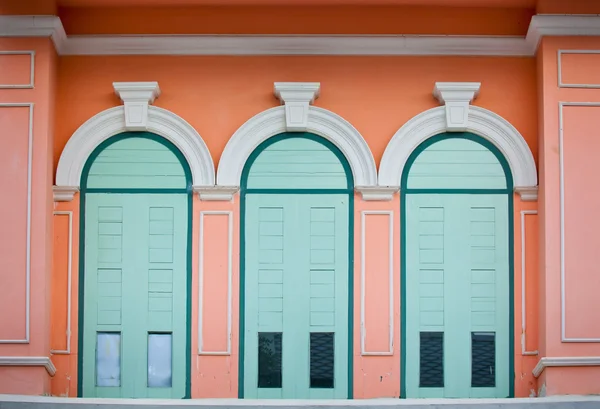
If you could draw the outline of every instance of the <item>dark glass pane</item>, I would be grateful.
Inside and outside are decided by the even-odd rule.
[[[258,333],[258,388],[282,388],[282,333]]]
[[[315,333],[310,333],[310,388],[334,388],[334,333]]]
[[[444,373],[443,362],[444,356],[443,351],[444,347],[443,342],[443,332],[420,332],[420,387],[444,387]]]
[[[472,387],[495,387],[495,333],[491,332],[472,332]]]

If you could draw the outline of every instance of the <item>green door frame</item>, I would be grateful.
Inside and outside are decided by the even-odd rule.
[[[513,180],[511,171],[507,161],[503,154],[489,141],[472,133],[466,132],[462,133],[444,133],[431,137],[419,145],[410,155],[403,170],[401,178],[400,198],[401,256],[401,289],[401,380],[400,399],[406,399],[406,271],[406,194],[489,194],[508,195],[508,216],[509,224],[508,228],[509,286],[509,354],[510,358],[509,367],[509,397],[514,397],[514,383],[515,379],[514,368],[514,229]],[[417,158],[424,150],[433,144],[446,139],[465,139],[478,143],[486,148],[494,154],[503,168],[506,179],[506,189],[444,189],[440,188],[430,189],[408,189],[407,185],[410,169]]]
[[[244,166],[241,178],[240,211],[240,256],[239,327],[238,388],[238,398],[242,399],[244,395],[244,358],[245,314],[245,225],[246,195],[251,194],[345,194],[349,196],[349,203],[348,266],[348,386],[348,399],[352,399],[353,395],[353,331],[354,285],[353,281],[354,261],[353,241],[354,233],[354,185],[352,171],[348,162],[344,155],[334,144],[322,137],[309,133],[284,133],[274,136],[261,143],[249,156]],[[264,150],[271,145],[282,140],[292,138],[304,138],[320,143],[333,152],[340,161],[345,171],[347,179],[347,187],[342,189],[248,189],[247,185],[249,173],[253,163]]]
[[[193,202],[192,179],[190,167],[180,150],[173,143],[158,135],[147,132],[124,132],[111,137],[99,144],[89,156],[84,166],[81,177],[80,200],[79,243],[78,329],[77,388],[77,397],[82,397],[83,386],[82,382],[83,374],[83,336],[84,314],[85,247],[85,199],[87,193],[138,194],[156,194],[183,193],[188,195],[188,223],[187,252],[187,284],[186,329],[186,374],[185,399],[191,398],[191,330],[192,278],[192,228]],[[94,161],[103,150],[114,143],[131,138],[144,138],[160,143],[171,151],[178,159],[184,171],[186,180],[186,188],[177,189],[169,188],[136,189],[132,188],[88,188],[87,184],[90,169]]]

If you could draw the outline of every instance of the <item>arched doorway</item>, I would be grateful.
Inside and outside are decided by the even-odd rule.
[[[338,148],[325,139],[310,133],[284,133],[272,137],[261,143],[249,157],[242,172],[241,191],[240,373],[239,398],[351,398],[352,338],[352,255],[353,177],[348,163]]]
[[[513,395],[513,289],[513,233],[512,229],[513,181],[507,161],[492,143],[471,133],[444,133],[426,139],[409,156],[401,177],[401,226],[402,378],[402,397],[413,398],[447,398],[508,397]]]
[[[191,171],[183,155],[172,143],[155,134],[144,132],[126,133],[107,138],[92,152],[83,168],[81,179],[79,338],[79,396],[90,397],[159,398],[189,398],[189,373],[191,249]]]

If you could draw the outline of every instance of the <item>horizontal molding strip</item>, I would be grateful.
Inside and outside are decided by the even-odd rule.
[[[41,356],[0,356],[0,366],[42,366],[46,369],[50,376],[54,376],[56,372],[56,368],[49,357]]]
[[[0,37],[51,37],[60,55],[356,55],[372,56],[381,55],[406,55],[533,56],[543,36],[600,36],[600,15],[537,15],[532,18],[526,37],[496,36],[414,35],[115,35],[99,36],[95,35],[67,36],[58,16],[0,16]]]
[[[589,356],[587,357],[544,357],[540,359],[538,363],[533,370],[532,373],[536,378],[539,377],[546,367],[571,367],[594,366],[600,366],[600,356]]]

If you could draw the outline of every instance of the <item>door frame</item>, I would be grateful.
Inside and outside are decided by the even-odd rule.
[[[105,140],[96,147],[88,157],[82,170],[80,196],[79,245],[78,282],[78,325],[77,342],[78,346],[77,369],[77,397],[82,397],[83,387],[83,344],[85,280],[85,204],[87,193],[151,194],[187,194],[188,218],[186,273],[187,277],[186,284],[187,288],[186,317],[186,365],[185,399],[191,398],[191,328],[192,306],[192,231],[193,203],[192,174],[188,163],[181,151],[171,142],[165,138],[151,132],[122,132]],[[95,160],[102,151],[114,143],[130,138],[142,138],[157,142],[169,149],[178,159],[184,171],[186,182],[186,188],[88,188],[87,185],[90,168]]]
[[[239,269],[240,273],[239,294],[239,345],[238,368],[238,399],[244,399],[244,354],[245,332],[245,229],[246,194],[345,194],[349,196],[348,209],[348,333],[348,399],[353,399],[353,357],[354,283],[354,250],[354,190],[353,173],[347,160],[339,148],[326,139],[315,134],[305,132],[297,133],[288,132],[273,136],[265,140],[252,151],[242,170],[240,192],[240,228],[239,245],[240,250]],[[302,138],[314,141],[323,145],[336,155],[346,172],[347,185],[346,189],[248,189],[247,185],[249,172],[254,162],[263,151],[271,145],[283,139]]]
[[[402,172],[400,192],[400,242],[401,278],[400,282],[401,312],[401,374],[400,399],[406,399],[406,259],[406,194],[496,194],[508,196],[508,245],[509,287],[509,358],[509,398],[514,397],[514,383],[515,379],[514,368],[514,235],[514,218],[513,177],[507,160],[497,147],[489,141],[475,134],[467,132],[459,133],[443,133],[430,137],[415,148],[410,155]],[[434,143],[449,139],[465,139],[478,143],[486,148],[495,155],[503,169],[506,179],[506,189],[445,189],[441,188],[427,189],[407,189],[407,183],[410,170],[414,162],[423,151]]]

